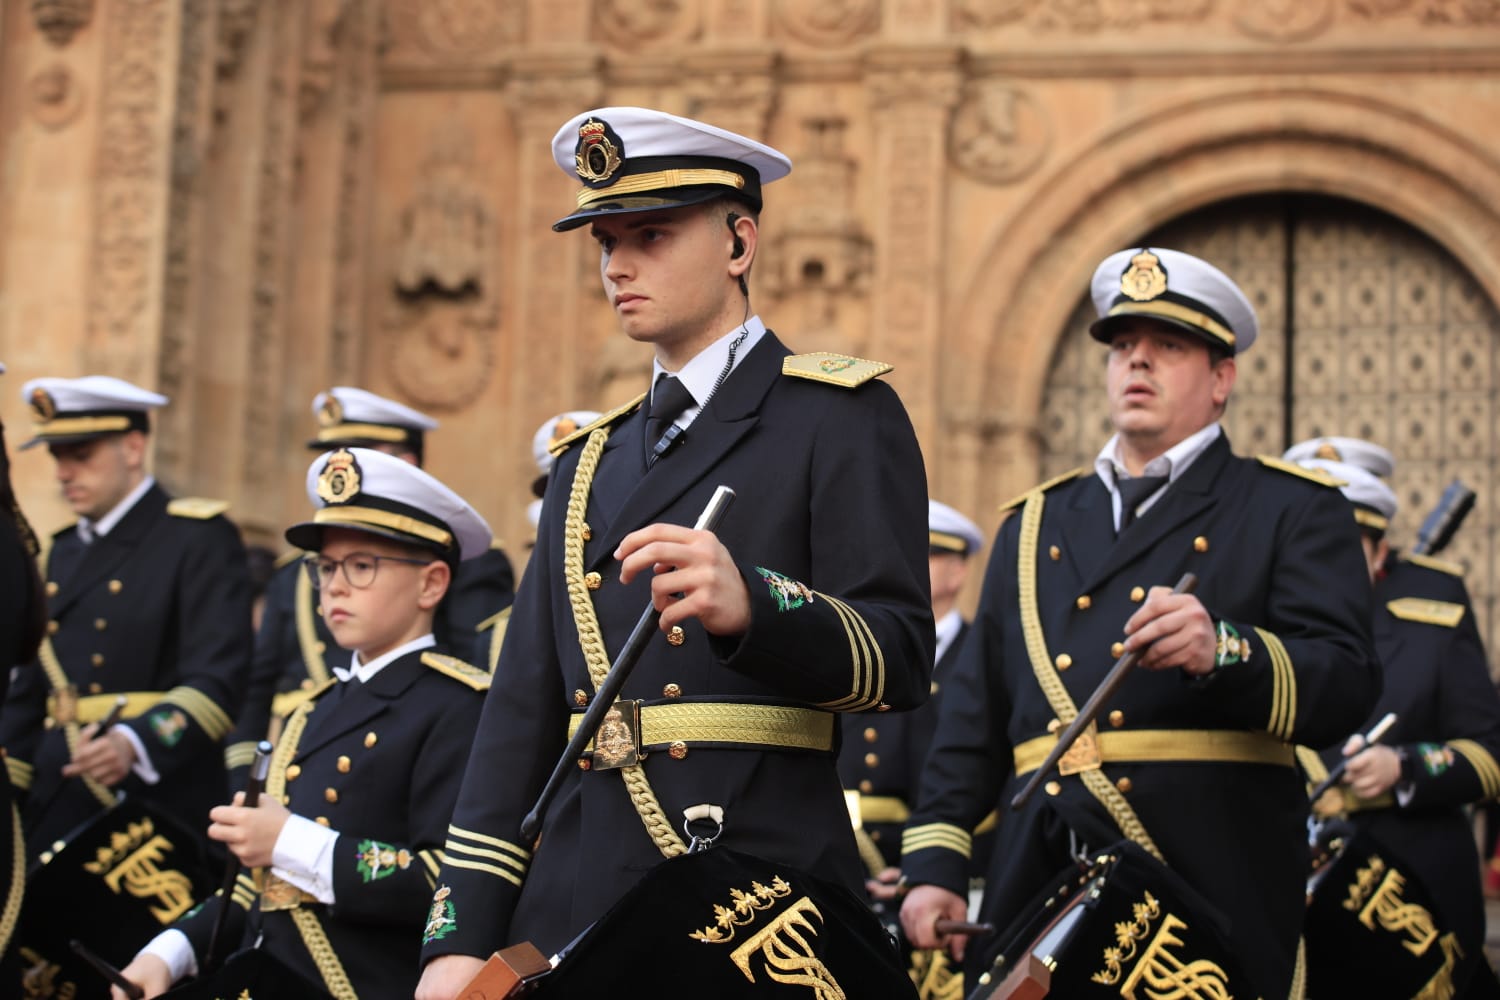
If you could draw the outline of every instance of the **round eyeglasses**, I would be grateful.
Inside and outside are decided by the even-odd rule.
[[[320,588],[326,587],[332,580],[336,572],[341,568],[348,584],[355,589],[369,588],[375,580],[381,561],[424,566],[435,560],[428,560],[355,552],[339,560],[322,555],[311,555],[304,557],[303,564],[314,585]]]

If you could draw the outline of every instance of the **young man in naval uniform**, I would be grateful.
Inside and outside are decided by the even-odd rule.
[[[256,634],[251,686],[245,709],[238,717],[225,754],[233,788],[242,787],[244,771],[272,719],[284,718],[311,690],[331,677],[331,667],[347,664],[348,653],[339,648],[317,610],[317,596],[308,575],[301,571],[300,552],[292,551],[267,586],[261,627]],[[421,468],[425,458],[426,435],[439,427],[438,420],[403,404],[357,387],[337,386],[316,395],[311,406],[319,428],[307,446],[319,452],[338,447],[364,447],[386,453]],[[461,563],[436,620],[435,631],[446,648],[470,663],[485,664],[493,622],[513,599],[514,575],[507,555],[496,546]]]
[[[1342,758],[1349,758],[1342,782],[1312,807],[1321,818],[1346,818],[1354,830],[1366,831],[1419,881],[1431,899],[1440,928],[1459,946],[1450,967],[1441,970],[1440,994],[1460,997],[1500,995],[1500,986],[1484,957],[1485,913],[1473,833],[1464,806],[1500,798],[1500,700],[1489,674],[1487,657],[1463,580],[1421,558],[1398,561],[1386,537],[1399,507],[1395,493],[1372,469],[1390,476],[1395,463],[1385,448],[1355,439],[1321,440],[1298,443],[1285,456],[1335,479],[1353,507],[1376,596],[1373,639],[1384,671],[1384,693],[1357,731],[1362,734],[1387,713],[1395,713],[1396,721],[1380,742],[1367,747],[1358,733],[1322,750],[1321,756],[1300,753],[1310,781],[1321,782]],[[1311,955],[1315,968],[1342,968],[1352,955]],[[1431,961],[1451,942],[1430,940],[1416,949],[1437,948]],[[1388,951],[1400,961],[1409,960],[1409,949],[1393,947]],[[1343,902],[1347,887],[1327,885]],[[1409,938],[1400,932],[1391,939],[1404,945]],[[1317,456],[1337,453],[1343,460]]]
[[[463,499],[439,481],[404,461],[367,448],[330,451],[313,462],[306,478],[315,517],[286,531],[288,541],[310,553],[298,568],[318,581],[319,605],[335,637],[354,657],[293,713],[272,758],[265,792],[254,808],[237,799],[212,811],[209,832],[246,866],[229,900],[218,894],[151,942],[123,972],[153,996],[243,946],[259,947],[284,966],[339,998],[408,996],[415,985],[422,923],[439,865],[438,856],[490,674],[442,651],[433,632],[435,613],[461,560],[490,550],[491,529]],[[215,957],[207,954],[219,908],[229,909]],[[238,996],[243,984],[230,981],[215,995]]]
[[[528,939],[546,954],[561,950],[658,864],[685,851],[684,809],[704,803],[724,810],[719,844],[801,869],[858,890],[862,872],[835,764],[839,713],[912,708],[927,698],[934,640],[926,567],[925,473],[911,424],[896,394],[876,377],[889,367],[841,355],[793,356],[750,309],[748,276],[760,248],[761,187],[787,174],[790,162],[777,150],[713,126],[642,108],[604,108],[574,117],[553,138],[553,158],[582,187],[559,232],[587,226],[598,246],[603,287],[624,333],[655,352],[651,390],[559,443],[541,514],[537,545],[518,596],[452,826],[423,954],[427,963],[418,997],[451,1000],[495,948]],[[536,841],[522,838],[521,826],[627,634],[651,604],[662,611],[660,624],[623,691],[620,718],[641,717],[634,737],[570,763]],[[721,483],[738,494],[716,534],[690,528]]]
[[[1097,721],[1097,735],[1020,810],[1003,812],[980,915],[1004,927],[1083,849],[1102,850],[1126,836],[1160,859],[1205,898],[1257,996],[1283,998],[1294,993],[1307,868],[1304,790],[1290,743],[1340,740],[1366,717],[1380,688],[1359,539],[1343,497],[1293,465],[1236,458],[1219,423],[1235,380],[1237,356],[1252,345],[1258,328],[1250,302],[1227,276],[1199,258],[1171,250],[1144,247],[1113,254],[1093,274],[1094,338],[1108,345],[1107,401],[1115,433],[1090,470],[1078,470],[1024,494],[995,540],[974,629],[944,693],[942,713],[915,814],[905,830],[902,868],[910,889],[901,920],[914,945],[969,951],[968,972],[977,972],[985,945],[937,935],[934,919],[964,917],[970,832],[999,797],[1007,805],[1121,654],[1139,649],[1141,660]],[[1061,970],[1085,985],[1105,956],[1089,956],[1090,967]],[[1188,571],[1199,578],[1195,592],[1174,595],[1171,587]],[[1197,939],[1188,935],[1172,957],[1191,963]]]
[[[238,531],[223,515],[227,502],[171,498],[147,471],[149,412],[167,403],[166,398],[110,376],[31,379],[21,392],[35,414],[34,438],[22,447],[46,444],[55,461],[59,485],[79,521],[54,536],[45,571],[49,624],[37,661],[20,670],[0,718],[0,736],[12,781],[27,792],[22,812],[29,850],[34,858],[70,831],[114,803],[120,791],[144,799],[197,832],[208,810],[226,794],[221,745],[245,689],[251,647],[248,570]],[[122,720],[106,732],[96,731],[120,693],[129,698]]]

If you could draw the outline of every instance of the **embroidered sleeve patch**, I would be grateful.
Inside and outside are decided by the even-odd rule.
[[[1215,654],[1215,670],[1250,660],[1250,642],[1241,637],[1236,628],[1225,620],[1218,623]]]
[[[180,710],[173,708],[162,708],[152,712],[148,718],[148,722],[160,743],[169,749],[175,747],[180,740],[186,728],[187,722],[186,717]]]
[[[399,869],[404,870],[409,867],[413,856],[405,849],[398,849],[392,845],[372,840],[361,840],[358,845],[356,870],[364,883],[369,883],[389,876]]]
[[[444,884],[436,890],[424,930],[423,945],[445,938],[456,929],[456,908],[450,899],[451,889]]]
[[[1428,775],[1435,777],[1441,775],[1452,766],[1454,758],[1453,753],[1449,748],[1443,745],[1430,743],[1419,743],[1416,748],[1420,759]]]
[[[809,587],[778,572],[761,567],[756,567],[756,571],[762,576],[772,596],[776,598],[779,611],[784,612],[798,608],[814,601],[814,593]]]

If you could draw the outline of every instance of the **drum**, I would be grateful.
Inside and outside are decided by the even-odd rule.
[[[1210,1000],[1256,996],[1228,946],[1227,939],[1213,910],[1182,878],[1131,842],[1123,841],[1059,876],[999,938],[1005,943],[969,994],[971,1000],[1034,1000],[1048,995],[1073,998],[1127,998],[1170,997]]]
[[[257,949],[247,949],[232,955],[214,975],[181,985],[162,996],[171,1000],[223,1000],[227,998],[273,998],[277,1000],[331,1000],[330,994],[320,985],[312,983],[269,954]]]

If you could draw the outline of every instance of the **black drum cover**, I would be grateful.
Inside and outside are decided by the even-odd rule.
[[[254,1000],[331,1000],[331,996],[322,986],[314,984],[269,954],[256,949],[248,949],[233,954],[214,975],[179,986],[162,995],[171,1000],[238,1000],[243,997]]]

